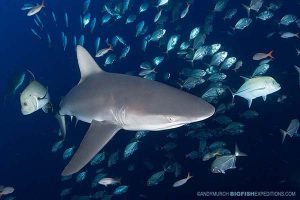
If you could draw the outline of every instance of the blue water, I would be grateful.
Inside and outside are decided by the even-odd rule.
[[[237,158],[237,169],[229,171],[225,174],[212,174],[210,170],[211,161],[204,162],[200,159],[190,160],[185,158],[185,154],[198,149],[198,140],[186,137],[187,127],[182,127],[174,130],[179,136],[174,141],[179,145],[172,153],[174,159],[182,165],[182,179],[190,171],[194,177],[185,185],[180,188],[172,188],[172,184],[179,179],[167,173],[163,182],[156,186],[148,187],[147,180],[152,174],[160,170],[167,159],[165,154],[155,150],[155,146],[160,146],[170,141],[165,135],[171,131],[151,133],[141,140],[140,149],[127,161],[121,160],[111,168],[106,168],[106,162],[97,168],[105,168],[105,172],[122,178],[122,184],[130,185],[127,194],[113,197],[113,199],[142,199],[141,194],[148,199],[201,199],[196,196],[197,191],[300,191],[300,176],[299,137],[289,138],[282,144],[279,129],[286,129],[291,119],[300,118],[300,95],[297,74],[292,65],[299,65],[299,57],[296,57],[295,48],[300,46],[299,39],[284,40],[277,36],[266,40],[265,35],[274,31],[282,31],[299,32],[299,28],[294,24],[286,28],[278,27],[277,23],[284,14],[292,14],[299,15],[299,5],[294,1],[285,2],[272,20],[265,22],[254,20],[250,27],[232,36],[225,34],[238,19],[246,15],[240,4],[249,2],[230,0],[227,8],[238,8],[238,15],[230,22],[223,22],[224,12],[216,14],[213,25],[213,31],[206,41],[206,44],[221,43],[225,50],[244,61],[244,65],[237,74],[229,70],[227,74],[229,80],[225,83],[236,90],[244,82],[238,76],[251,74],[257,64],[251,60],[253,53],[274,50],[274,60],[268,73],[281,84],[282,89],[276,94],[269,95],[266,102],[259,98],[253,101],[252,108],[259,113],[259,117],[250,120],[240,119],[239,114],[247,109],[247,101],[239,97],[235,99],[236,106],[225,115],[245,124],[245,132],[237,136],[224,136],[210,139],[209,143],[221,140],[226,142],[229,149],[233,151],[235,142],[239,144],[241,150],[247,153],[249,157]],[[157,12],[156,8],[150,7],[148,11],[140,15],[135,23],[124,26],[124,19],[103,26],[99,25],[102,15],[101,10],[105,1],[92,1],[89,11],[98,21],[94,33],[80,30],[79,21],[83,1],[65,0],[45,1],[46,7],[40,14],[45,26],[41,34],[42,40],[37,39],[29,29],[33,27],[38,30],[31,18],[26,16],[26,12],[20,10],[23,4],[31,2],[3,0],[0,4],[0,22],[1,26],[0,37],[1,46],[0,50],[1,64],[0,93],[4,93],[8,81],[14,72],[30,69],[41,83],[48,86],[53,104],[58,105],[61,99],[80,79],[79,71],[72,39],[73,35],[85,34],[86,38],[85,48],[94,54],[94,39],[98,36],[102,37],[100,48],[104,47],[104,38],[111,38],[116,34],[121,35],[131,47],[131,51],[125,59],[103,69],[110,72],[124,73],[138,69],[139,64],[160,55],[165,51],[165,47],[158,48],[157,43],[150,43],[145,54],[140,50],[141,38],[135,38],[136,23],[144,19],[149,28],[149,33],[154,32],[153,17]],[[91,189],[90,185],[95,175],[96,168],[88,166],[88,178],[81,183],[76,183],[74,178],[62,183],[60,173],[67,163],[62,157],[63,150],[72,146],[78,146],[89,125],[80,121],[77,126],[68,120],[69,127],[65,144],[62,150],[56,153],[51,152],[52,145],[60,139],[57,133],[59,128],[54,116],[40,111],[25,117],[20,112],[19,94],[30,80],[27,75],[25,83],[15,96],[11,96],[0,107],[0,128],[1,132],[0,147],[1,156],[0,167],[0,185],[13,186],[16,191],[11,195],[19,199],[60,199],[60,190],[71,187],[73,192],[63,199],[70,199],[75,195],[89,195],[105,189],[101,186]],[[190,31],[195,27],[203,24],[205,18],[214,7],[213,1],[195,0],[186,18],[173,23],[167,22],[165,27],[169,36],[174,33],[181,34],[181,38],[188,38]],[[181,68],[191,66],[188,62],[178,58],[173,50],[159,68],[157,80],[176,87],[175,78],[167,82],[162,79],[163,72],[170,72],[175,76]],[[104,149],[109,155],[119,149],[121,153],[136,133],[121,130]],[[61,42],[61,31],[65,32],[69,39],[67,49],[64,53]],[[187,92],[201,96],[207,87],[202,85]],[[287,95],[287,99],[283,104],[276,103],[277,96],[282,94]],[[53,48],[48,48],[45,32],[52,36]],[[136,12],[141,1],[133,1],[130,13]],[[58,23],[57,27],[52,23],[51,10],[56,13]],[[69,28],[65,27],[63,17],[65,11],[69,16]],[[147,160],[155,166],[151,172],[142,163]],[[129,163],[135,163],[135,170],[131,173],[127,169]],[[209,119],[207,123],[211,129],[219,128]],[[107,194],[112,193],[115,187],[106,188]],[[95,59],[103,67],[104,59]],[[231,97],[222,100],[227,103],[231,101]],[[114,51],[119,54],[121,47]],[[168,0],[177,3],[182,1]]]

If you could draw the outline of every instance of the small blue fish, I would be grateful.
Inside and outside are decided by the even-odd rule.
[[[63,154],[63,158],[64,160],[70,158],[74,153],[74,151],[75,147],[73,147],[75,146],[71,147],[65,150]]]
[[[113,194],[115,195],[119,195],[123,194],[127,192],[129,187],[126,185],[120,185],[122,186],[118,186],[114,191]]]

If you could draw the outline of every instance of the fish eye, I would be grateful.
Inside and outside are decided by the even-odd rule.
[[[22,104],[25,106],[29,105],[25,102]]]

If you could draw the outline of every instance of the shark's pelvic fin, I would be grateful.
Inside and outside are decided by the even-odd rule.
[[[62,176],[67,176],[75,173],[82,169],[111,139],[111,138],[122,128],[117,125],[107,121],[103,121],[101,122],[93,120],[89,128],[78,149],[74,155],[71,160],[65,168],[62,173]]]
[[[102,72],[102,70],[95,61],[92,57],[82,46],[78,45],[77,48],[77,55],[78,63],[81,75],[80,83],[86,79],[89,76],[96,73]]]

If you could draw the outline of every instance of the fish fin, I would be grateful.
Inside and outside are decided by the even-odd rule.
[[[65,116],[59,115],[61,114],[56,114],[56,116],[55,116],[59,124],[60,129],[63,137],[64,139],[66,136],[66,129],[67,129],[66,127]]]
[[[31,70],[26,69],[27,72],[32,76],[33,80],[35,80],[35,76],[34,76],[33,72],[29,71]]]
[[[73,174],[77,172],[83,168],[111,139],[121,128],[117,125],[107,121],[101,121],[101,122],[93,120],[78,149],[68,164],[64,169],[61,176],[65,176]]]
[[[48,113],[50,109],[51,110],[54,110],[51,108],[53,108],[51,103],[48,103],[42,107],[42,109],[44,113]]]
[[[231,89],[228,87],[228,89],[230,92],[232,96],[232,102],[230,103],[234,104],[234,98],[236,94],[237,93],[233,93]]]
[[[46,87],[46,92],[44,96],[42,97],[37,97],[37,101],[38,100],[41,101],[39,100],[44,100],[46,97],[48,93],[48,87]]]
[[[299,67],[295,65],[294,66],[294,67],[299,74],[300,76],[300,67]]]
[[[109,48],[109,50],[113,51],[113,47],[112,44],[108,44],[109,46],[108,50]]]
[[[223,170],[220,171],[222,172],[220,173],[225,174],[225,171]]]
[[[79,120],[77,119],[79,118],[76,118],[75,123],[75,128],[77,125]]]
[[[281,129],[280,128],[280,132],[283,134],[282,139],[282,145],[285,139],[287,134],[288,134],[287,131],[285,131]]]
[[[77,45],[77,55],[78,63],[81,75],[81,79],[80,79],[79,83],[83,82],[87,77],[93,74],[102,72],[102,70],[95,61],[85,48],[79,45]]]
[[[250,78],[243,76],[239,76],[246,81],[248,81]]]
[[[241,5],[246,9],[247,15],[249,17],[250,17],[250,13],[251,9],[250,6],[248,6],[244,4]]]
[[[246,156],[248,155],[240,151],[236,143],[235,145],[235,156]]]
[[[193,176],[190,175],[190,171],[189,173],[188,171],[187,180],[193,177]]]
[[[276,59],[272,56],[273,50],[272,50],[267,54],[268,56],[269,57],[273,59]]]
[[[265,95],[263,96],[262,97],[265,102],[267,98],[267,95]]]
[[[250,108],[252,103],[252,99],[247,99],[248,101],[248,107]]]

